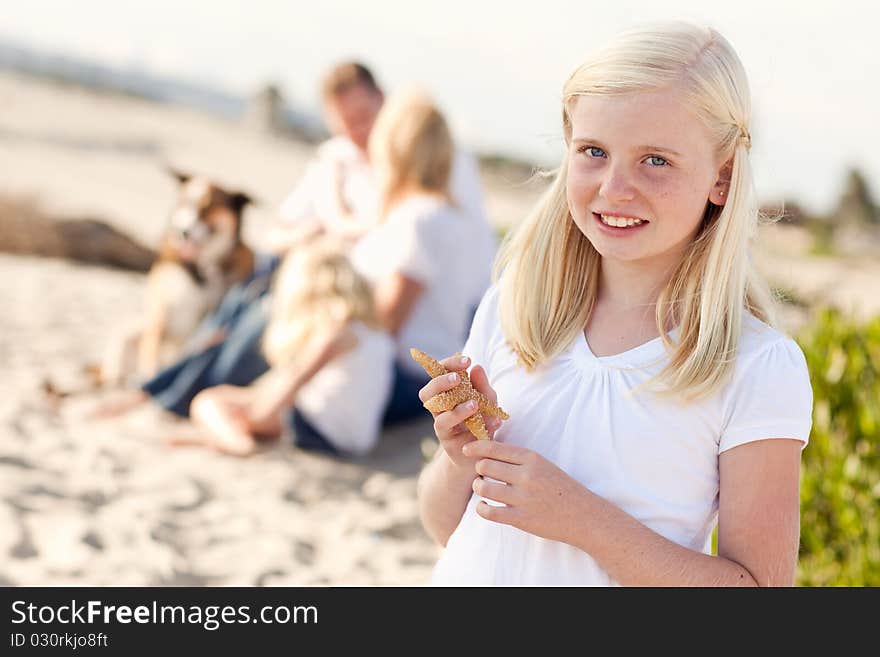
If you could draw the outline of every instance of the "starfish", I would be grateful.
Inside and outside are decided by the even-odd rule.
[[[464,420],[464,424],[477,439],[490,439],[482,415],[483,414],[505,419],[509,419],[509,415],[484,395],[473,388],[467,370],[457,372],[460,382],[455,388],[438,394],[423,403],[427,410],[437,413],[451,410],[459,404],[469,400],[476,400],[479,412]],[[445,367],[434,358],[415,348],[411,348],[410,353],[412,358],[423,367],[433,379],[448,373]]]

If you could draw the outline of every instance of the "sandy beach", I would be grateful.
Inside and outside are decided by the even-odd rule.
[[[441,550],[423,533],[417,513],[416,476],[433,441],[429,416],[385,433],[376,452],[363,459],[343,460],[311,454],[285,444],[270,444],[252,458],[237,459],[194,448],[168,448],[160,439],[175,428],[176,421],[148,407],[116,420],[95,421],[84,418],[98,397],[84,394],[54,406],[40,393],[47,376],[64,388],[82,383],[82,365],[98,360],[112,332],[140,315],[144,277],[140,274],[33,256],[0,254],[0,302],[4,311],[0,331],[0,585],[424,585]],[[30,199],[50,216],[102,219],[153,248],[161,236],[176,183],[162,170],[166,164],[205,173],[260,200],[246,215],[245,237],[255,248],[280,203],[302,171],[313,148],[305,143],[258,134],[219,118],[135,98],[95,93],[0,73],[0,194]],[[803,258],[804,235],[780,226],[767,229],[756,259],[774,284],[866,315],[880,311],[879,262]],[[495,227],[510,226],[525,215],[541,189],[518,175],[485,171],[487,209]],[[806,317],[793,311],[786,315],[793,329]]]

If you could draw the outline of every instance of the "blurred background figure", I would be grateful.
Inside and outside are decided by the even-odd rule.
[[[382,416],[392,385],[393,342],[377,320],[372,293],[366,280],[353,269],[338,240],[320,237],[302,242],[290,251],[278,273],[273,289],[271,317],[261,348],[270,369],[249,387],[222,385],[199,392],[192,404],[192,416],[196,429],[177,433],[171,441],[178,444],[201,444],[229,454],[243,456],[253,453],[259,440],[290,435],[298,446],[333,454],[362,455],[372,450],[379,438]]]

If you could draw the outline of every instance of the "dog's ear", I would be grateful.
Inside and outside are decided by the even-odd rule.
[[[186,173],[179,170],[168,164],[165,168],[168,173],[176,179],[181,185],[186,183],[193,177],[192,174]]]
[[[247,204],[256,204],[253,198],[247,194],[242,192],[235,192],[230,195],[230,203],[236,212],[241,213]]]

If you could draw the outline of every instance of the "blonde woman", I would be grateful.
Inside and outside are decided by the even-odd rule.
[[[793,585],[799,541],[799,467],[811,427],[812,394],[805,359],[796,343],[773,327],[772,297],[751,266],[748,250],[759,217],[752,183],[749,88],[743,66],[729,43],[715,30],[684,24],[670,24],[632,30],[586,59],[563,87],[563,124],[566,152],[551,188],[501,249],[494,283],[481,302],[464,353],[470,360],[446,359],[447,368],[461,370],[471,361],[474,385],[500,402],[512,418],[502,426],[488,419],[493,441],[474,441],[460,423],[475,410],[466,404],[435,417],[435,429],[443,447],[419,477],[420,508],[425,529],[446,548],[432,575],[436,584],[649,585]],[[423,400],[455,385],[444,377],[432,380],[420,393]],[[717,524],[717,554],[712,555],[711,536]]]
[[[186,436],[179,436],[175,442],[201,442],[230,454],[247,455],[255,449],[260,439],[291,433],[297,446],[336,454],[362,455],[374,448],[380,433],[382,415],[391,390],[393,345],[387,333],[378,326],[370,286],[353,268],[339,244],[329,238],[317,238],[304,243],[285,258],[275,280],[270,319],[263,340],[263,352],[271,369],[248,387],[222,385],[205,389],[194,398],[190,411],[197,430]]]
[[[479,217],[460,211],[450,195],[450,182],[456,148],[446,119],[426,93],[410,88],[387,99],[374,124],[369,141],[369,155],[379,193],[379,212],[369,232],[352,248],[352,263],[374,286],[377,312],[385,328],[394,336],[396,347],[395,386],[385,418],[387,424],[423,413],[418,391],[428,380],[423,370],[409,358],[409,347],[416,346],[430,353],[456,352],[464,345],[473,312],[489,284],[495,243],[485,223]]]

